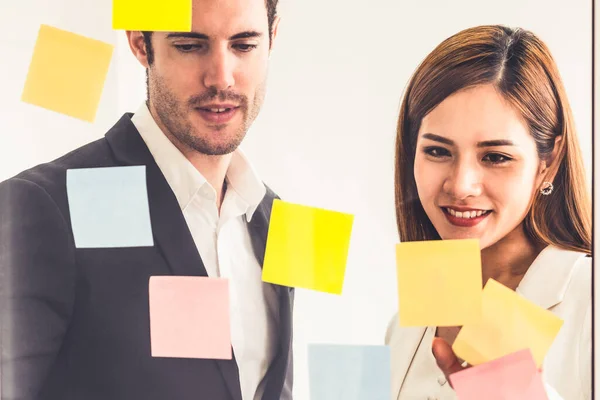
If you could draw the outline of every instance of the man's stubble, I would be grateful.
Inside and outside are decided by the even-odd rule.
[[[163,78],[149,71],[148,80],[149,104],[153,106],[160,121],[167,130],[167,136],[171,136],[184,146],[194,151],[207,155],[222,155],[229,154],[236,150],[245,137],[249,128],[258,115],[263,104],[266,92],[266,78],[257,88],[253,100],[249,102],[248,97],[231,91],[220,91],[213,87],[201,94],[192,97],[181,102],[170,89]],[[230,101],[239,105],[239,111],[242,115],[242,122],[231,137],[225,142],[214,143],[209,137],[220,131],[230,128],[229,124],[214,125],[206,128],[204,133],[190,122],[191,114],[197,112],[193,109],[215,100],[222,102]]]

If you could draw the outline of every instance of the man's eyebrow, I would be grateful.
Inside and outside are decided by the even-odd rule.
[[[174,38],[186,38],[199,39],[208,40],[209,36],[205,34],[196,32],[173,32],[166,35],[167,39]]]
[[[174,32],[167,34],[167,39],[176,38],[184,38],[199,39],[208,40],[211,38],[207,35],[202,33],[194,32]],[[244,31],[231,36],[228,40],[233,40],[253,38],[260,38],[264,35],[260,32],[256,31]]]
[[[245,39],[250,38],[259,38],[263,36],[263,34],[257,31],[243,31],[245,32],[238,33],[230,37],[229,40]]]

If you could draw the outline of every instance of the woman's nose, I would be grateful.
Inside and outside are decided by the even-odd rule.
[[[443,187],[444,191],[456,199],[460,200],[481,195],[482,190],[481,177],[481,173],[478,167],[465,162],[466,163],[459,163],[454,167],[445,181]]]

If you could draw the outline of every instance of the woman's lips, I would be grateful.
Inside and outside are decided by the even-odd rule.
[[[475,226],[487,218],[492,212],[491,210],[487,210],[479,216],[476,216],[472,218],[465,218],[454,215],[451,214],[448,207],[441,207],[442,210],[448,221],[453,225],[461,227],[471,227]],[[464,210],[462,212],[458,211],[462,214],[474,212],[479,210]]]

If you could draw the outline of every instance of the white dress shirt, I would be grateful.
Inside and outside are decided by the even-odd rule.
[[[550,311],[562,319],[564,323],[547,354],[542,365],[542,374],[549,400],[591,400],[591,277],[592,259],[582,253],[560,249],[554,246],[548,246],[538,256],[529,268],[518,287],[516,292],[541,307]],[[392,359],[392,400],[454,400],[458,398],[437,365],[431,349],[435,328],[400,327],[397,313],[389,324],[386,334],[385,343],[391,347]]]
[[[225,278],[229,279],[231,335],[232,345],[239,371],[242,396],[243,400],[260,400],[264,391],[264,376],[275,355],[278,343],[277,338],[278,306],[277,295],[272,286],[262,282],[262,270],[254,254],[247,225],[266,193],[266,189],[239,148],[234,152],[226,176],[227,187],[219,215],[216,200],[216,191],[201,174],[164,134],[154,120],[145,102],[132,117],[132,121],[148,147],[158,166],[175,194],[209,277]]]

